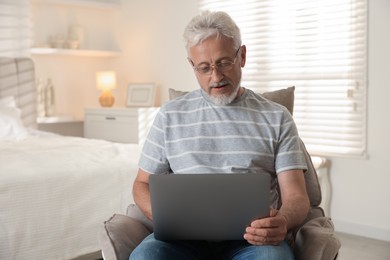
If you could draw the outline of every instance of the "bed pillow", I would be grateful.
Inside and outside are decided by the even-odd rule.
[[[6,96],[8,97],[0,98],[0,107],[16,107],[16,103],[14,97],[12,96]]]
[[[27,137],[28,133],[23,124],[20,118],[21,113],[20,109],[19,109],[15,107],[6,107],[0,106],[0,140],[12,140],[16,141],[21,140]]]
[[[292,115],[293,114],[294,102],[294,96],[295,86],[294,86],[274,91],[266,92],[265,92],[261,94],[259,93],[261,95],[265,98],[272,101],[282,105],[286,107],[291,114]],[[176,90],[171,88],[169,88],[169,96],[170,100],[174,99],[183,95],[187,94],[188,92]]]

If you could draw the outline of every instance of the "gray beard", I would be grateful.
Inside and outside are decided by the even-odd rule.
[[[217,105],[221,106],[230,104],[237,96],[238,92],[240,88],[239,85],[232,94],[228,96],[224,95],[212,96],[205,92],[206,94],[212,102],[216,105]]]

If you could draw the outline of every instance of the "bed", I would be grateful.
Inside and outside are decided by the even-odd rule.
[[[138,145],[113,143],[106,141],[62,136],[36,130],[36,97],[34,67],[32,60],[28,58],[13,59],[0,57],[0,259],[72,259],[100,251],[98,237],[100,226],[115,213],[125,213],[128,205],[132,203],[131,186],[138,168],[137,164],[140,150]]]

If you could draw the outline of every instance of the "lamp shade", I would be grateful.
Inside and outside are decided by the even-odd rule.
[[[116,87],[116,73],[113,71],[103,71],[101,72],[97,72],[96,75],[96,80],[97,88],[101,90],[108,90],[115,89]]]
[[[114,103],[115,99],[111,92],[109,91],[116,88],[116,75],[114,71],[104,71],[100,72],[96,72],[96,80],[97,88],[103,91],[99,99],[100,104],[104,107],[111,107]]]

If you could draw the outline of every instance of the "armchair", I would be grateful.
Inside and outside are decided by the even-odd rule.
[[[316,171],[313,165],[311,158],[306,149],[303,142],[301,140],[301,146],[304,153],[308,168],[305,172],[305,176],[306,186],[310,201],[311,207],[306,219],[302,225],[288,233],[287,238],[297,260],[329,260],[336,259],[341,244],[334,231],[334,227],[331,219],[324,214],[324,210],[319,206],[321,202],[321,190]],[[143,215],[136,205],[129,205],[126,215],[114,214],[109,220],[105,221],[100,233],[99,239],[101,244],[102,252],[104,259],[109,260],[113,260],[128,259],[134,248],[148,235],[153,232],[153,227],[152,222]],[[294,87],[289,88],[262,94],[267,98],[286,106],[292,115],[293,102],[294,100]],[[175,99],[175,96],[184,94],[184,92],[180,92],[170,89],[170,97]]]

